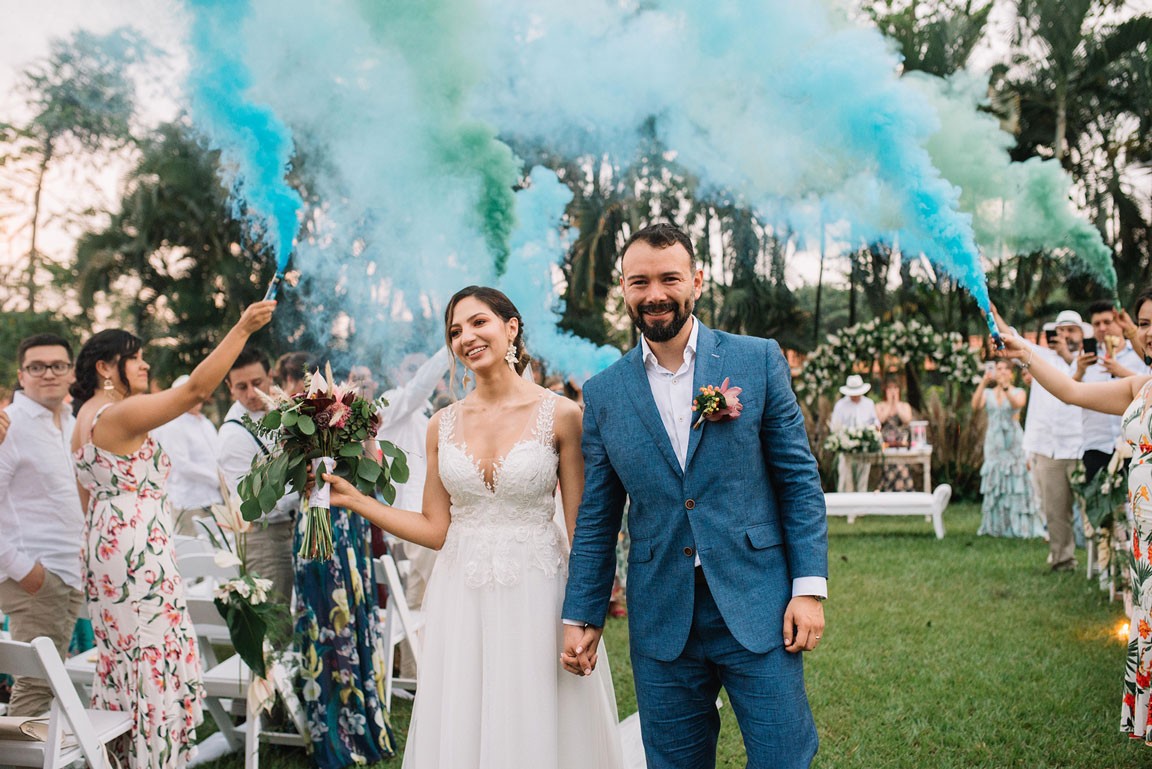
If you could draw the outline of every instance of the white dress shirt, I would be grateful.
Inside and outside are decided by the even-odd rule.
[[[70,446],[75,420],[67,406],[61,406],[59,429],[55,425],[52,412],[18,391],[7,411],[11,421],[7,437],[0,446],[0,580],[21,580],[29,574],[37,562],[75,589],[81,589],[81,554],[85,521],[76,481],[74,461]]]
[[[207,417],[187,412],[152,431],[152,435],[170,457],[172,466],[168,482],[168,497],[176,510],[202,508],[222,502],[217,463],[217,429]]]
[[[1034,379],[1031,385],[1027,408],[1024,435],[1022,446],[1025,452],[1059,460],[1080,459],[1082,455],[1082,411],[1080,407],[1067,404],[1059,400]],[[1027,342],[1037,355],[1070,376],[1075,372],[1075,363],[1067,364],[1055,351]]]
[[[443,347],[434,355],[424,362],[407,383],[383,393],[388,404],[381,412],[382,421],[377,434],[377,439],[389,441],[405,452],[409,474],[408,482],[395,485],[397,495],[393,506],[404,510],[421,511],[427,467],[426,445],[430,400],[437,385],[448,371],[451,355],[447,347]]]
[[[265,455],[259,445],[271,452],[275,444],[269,439],[258,439],[241,424],[236,424],[228,420],[241,420],[246,413],[256,423],[263,418],[265,412],[248,412],[240,402],[235,402],[227,413],[218,433],[218,449],[217,462],[227,481],[231,494],[239,505],[237,490],[240,480],[250,471],[254,459],[263,460]],[[289,493],[280,500],[274,509],[258,520],[268,523],[279,523],[289,521],[300,508],[300,497],[298,493]]]
[[[1109,454],[1114,452],[1121,430],[1121,417],[1087,409],[1082,407],[1082,453],[1093,450]],[[1125,346],[1114,354],[1114,361],[1137,375],[1147,374],[1148,369],[1126,340]],[[1082,381],[1086,383],[1111,381],[1114,377],[1098,362],[1086,368]]]
[[[694,372],[699,328],[698,322],[693,316],[690,320],[692,327],[685,349],[682,364],[676,372],[669,371],[660,365],[645,338],[641,337],[642,358],[654,401],[682,470],[685,466],[694,413],[692,409]],[[823,577],[811,576],[793,578],[793,596],[827,596],[827,580]],[[698,552],[694,562],[698,566],[702,563]]]
[[[834,430],[854,428],[880,424],[874,402],[866,396],[860,396],[859,402],[853,402],[850,396],[844,396],[835,403],[830,419],[830,427]]]

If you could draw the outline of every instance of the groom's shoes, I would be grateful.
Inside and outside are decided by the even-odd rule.
[[[1077,561],[1073,558],[1054,564],[1050,568],[1051,573],[1063,572],[1069,572],[1074,571],[1077,567]]]

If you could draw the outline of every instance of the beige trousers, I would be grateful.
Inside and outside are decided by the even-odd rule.
[[[52,638],[63,660],[66,655],[83,599],[82,592],[71,587],[55,574],[46,570],[44,583],[36,594],[29,594],[15,581],[10,579],[0,582],[0,609],[10,617],[9,628],[13,641],[28,642],[40,636]],[[22,676],[15,678],[9,705],[9,716],[36,716],[48,710],[53,699],[47,680]]]
[[[838,456],[838,473],[837,492],[863,492],[868,491],[868,482],[872,466],[872,462],[853,457],[843,453]]]
[[[1054,459],[1038,454],[1033,454],[1033,473],[1040,496],[1040,506],[1048,527],[1051,566],[1056,566],[1073,562],[1075,558],[1075,543],[1073,529],[1073,495],[1070,477],[1079,460],[1075,459]]]
[[[291,613],[294,582],[293,555],[295,521],[285,521],[266,525],[258,523],[253,525],[246,537],[246,558],[249,571],[260,577],[272,580],[274,599],[288,607],[288,619],[277,628],[273,628],[272,639],[278,643],[286,643],[291,637],[292,630]]]

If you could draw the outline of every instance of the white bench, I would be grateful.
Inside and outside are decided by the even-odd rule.
[[[952,490],[949,484],[940,484],[931,494],[924,492],[873,492],[825,493],[827,516],[843,516],[851,524],[859,517],[876,515],[897,516],[922,516],[933,522],[937,539],[944,539],[943,514],[950,500]]]

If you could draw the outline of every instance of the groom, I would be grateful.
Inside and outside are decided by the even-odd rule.
[[[631,656],[648,769],[697,769],[714,766],[720,719],[714,703],[721,687],[727,689],[752,769],[808,767],[817,749],[817,736],[804,687],[801,651],[814,649],[823,633],[827,569],[827,536],[824,499],[784,356],[774,341],[708,330],[691,314],[704,282],[688,235],[671,225],[659,223],[636,232],[625,245],[621,264],[624,299],[643,340],[627,356],[586,383],[584,426],[585,487],[570,558],[562,662],[571,673],[586,674],[592,669],[608,606],[615,567],[615,546],[626,498],[630,499],[628,595]],[[725,381],[741,390],[735,417],[697,423],[692,401],[707,384],[718,387]]]

